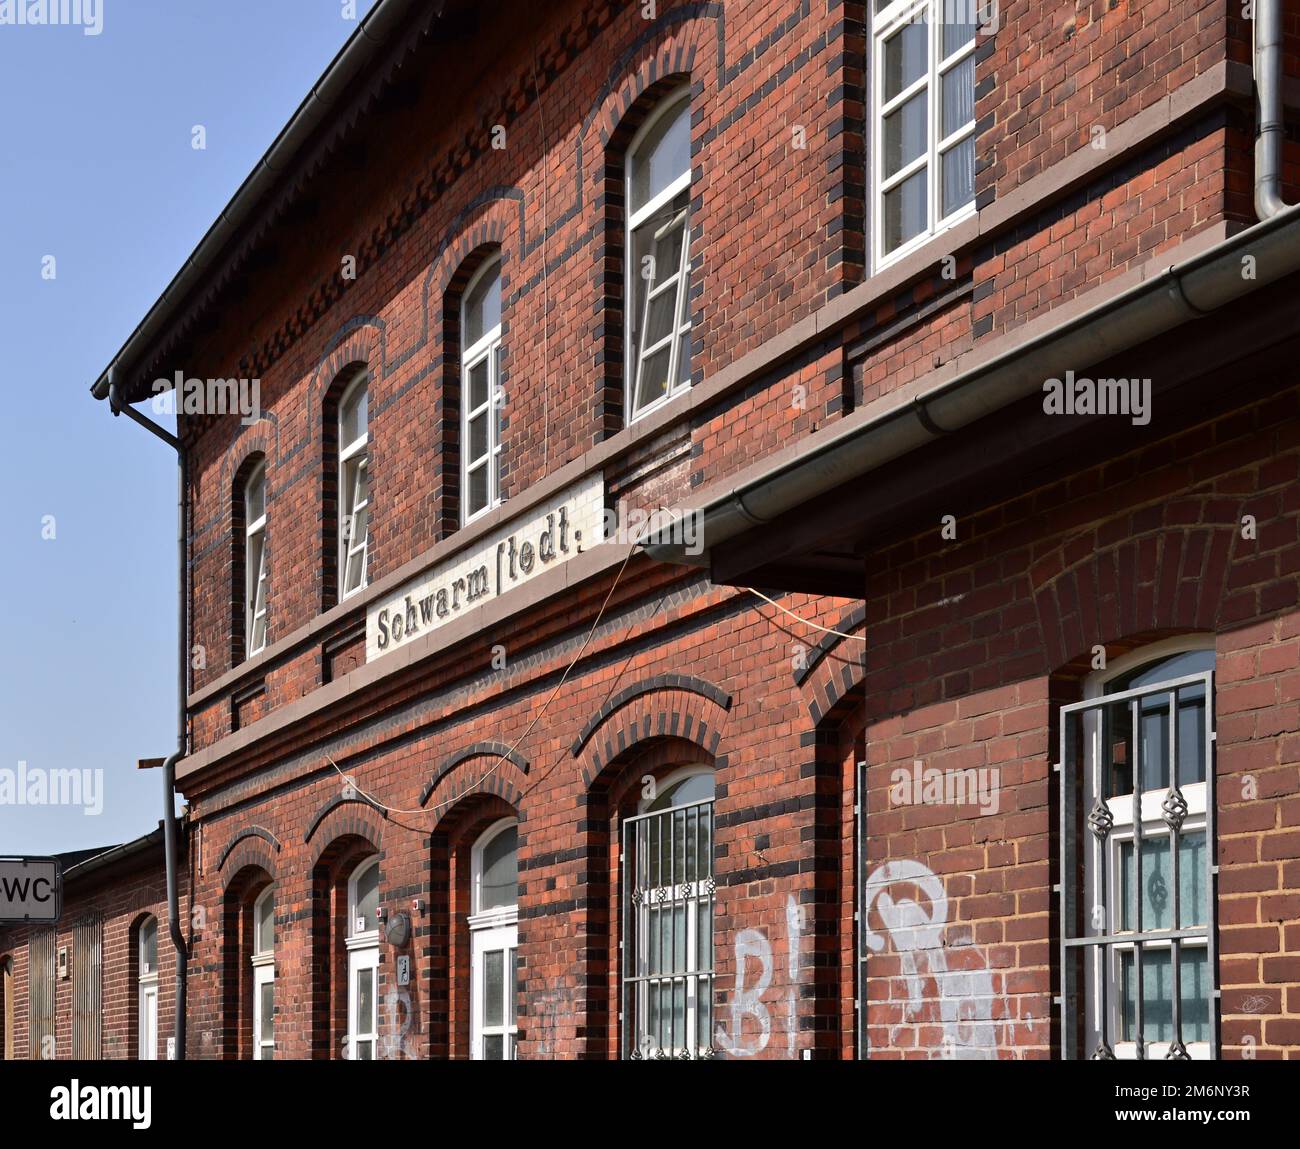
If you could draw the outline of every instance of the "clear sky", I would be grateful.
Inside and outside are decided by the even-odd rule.
[[[126,841],[152,829],[162,816],[161,772],[136,770],[136,759],[165,756],[175,748],[176,466],[170,449],[90,397],[88,389],[163,289],[371,5],[359,0],[355,18],[346,17],[344,0],[102,0],[102,33],[88,37],[80,28],[0,26],[0,430],[0,855],[53,853]],[[8,805],[5,790],[19,780],[19,762],[29,771],[102,770],[102,794],[83,793],[81,805]],[[206,151],[191,147],[195,124],[206,130]]]

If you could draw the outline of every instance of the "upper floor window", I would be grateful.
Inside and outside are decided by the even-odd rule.
[[[1062,873],[1079,875],[1062,897],[1062,941],[1066,987],[1065,1052],[1099,1059],[1206,1058],[1214,1056],[1213,835],[1214,649],[1201,640],[1172,640],[1129,656],[1088,680],[1086,701],[1062,709]]]
[[[255,901],[253,911],[253,951],[251,957],[253,980],[253,1059],[258,1060],[269,1060],[274,1058],[275,912],[274,887],[268,887]]]
[[[264,649],[266,642],[267,603],[266,534],[266,464],[259,464],[249,477],[244,491],[245,529],[245,579],[246,597],[245,632],[248,637],[248,656],[255,654]]]
[[[369,483],[368,466],[368,376],[363,373],[346,388],[339,406],[339,476],[342,513],[339,518],[339,565],[342,572],[342,598],[354,593],[366,586],[367,572]]]
[[[974,0],[874,0],[871,73],[873,80],[874,229],[876,262],[898,257],[971,210],[974,199],[975,128],[974,110],[976,25]]]
[[[499,503],[500,414],[503,397],[500,386],[501,334],[501,262],[497,257],[476,274],[465,293],[461,320],[462,342],[461,375],[463,393],[461,434],[462,448],[462,489],[465,493],[463,522],[467,523]]]
[[[625,920],[628,932],[623,949],[624,1057],[689,1059],[713,1057],[712,1025],[714,880],[713,839],[714,772],[708,765],[684,767],[658,783],[654,797],[642,800],[638,814],[623,821],[622,876]]]
[[[689,297],[690,106],[686,88],[669,95],[637,132],[629,148],[627,170],[628,237],[626,298],[629,302],[627,378],[631,386],[630,419],[635,419],[690,385],[690,330]]]

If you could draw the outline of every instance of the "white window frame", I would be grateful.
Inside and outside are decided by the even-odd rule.
[[[273,941],[270,949],[259,949],[261,941],[259,925],[263,908],[269,900],[274,914],[274,886],[269,886],[255,901],[253,909],[253,952],[250,959],[253,973],[253,1060],[273,1059],[275,1046],[274,1035],[268,1042],[262,1039],[262,990],[265,985],[272,985],[273,1005],[274,1010],[275,958]],[[269,1051],[271,1058],[265,1055]]]
[[[159,922],[156,916],[150,915],[142,920],[136,936],[138,980],[138,1060],[147,1061],[158,1060],[158,1024],[159,978],[157,964]],[[153,925],[154,937],[155,963],[152,967],[145,966],[143,941],[146,925]]]
[[[348,883],[348,931],[346,939],[348,966],[347,1001],[347,1030],[345,1054],[347,1059],[360,1060],[356,1055],[358,1044],[369,1042],[371,1047],[371,1060],[378,1060],[378,954],[379,928],[361,931],[357,929],[357,879],[372,866],[378,867],[378,860],[372,855],[357,865],[350,876]],[[359,988],[361,972],[371,971],[371,1003],[370,1016],[364,1020],[359,1017]],[[363,1020],[367,1023],[364,1029],[358,1025]]]
[[[369,398],[367,393],[367,430],[348,443],[343,442],[344,415],[360,390],[369,390],[369,372],[363,370],[346,387],[340,399],[338,410],[339,457],[338,461],[340,510],[338,532],[340,602],[364,589],[368,581],[368,559],[370,486],[369,477]],[[356,585],[349,586],[348,577],[352,557],[360,554],[360,577]],[[365,534],[359,545],[354,541],[356,519],[364,514]],[[358,499],[362,475],[366,477],[366,498]]]
[[[681,335],[689,333],[691,325],[689,308],[691,215],[689,205],[684,211],[682,248],[677,273],[646,291],[645,305],[638,331],[645,332],[651,301],[670,289],[678,293],[673,312],[678,319],[669,336],[650,347],[642,349],[633,338],[633,312],[639,295],[637,284],[641,277],[641,268],[634,264],[635,232],[692,185],[689,159],[687,170],[640,208],[629,214],[625,231],[625,299],[628,312],[625,318],[626,333],[625,376],[626,422],[630,424],[665,405],[690,388],[689,373],[685,381],[678,381]],[[663,117],[672,113],[684,102],[688,125],[691,116],[689,85],[684,85],[666,94],[636,132],[626,151],[625,202],[630,209],[634,176],[638,153],[646,138]],[[670,343],[666,394],[642,406],[637,406],[641,364],[666,344]],[[672,226],[674,217],[659,230]]]
[[[674,770],[656,783],[655,797],[640,799],[636,818],[625,819],[620,880],[625,917],[622,978],[624,1024],[628,1026],[623,1039],[624,1057],[689,1059],[713,1057],[713,1003],[716,915],[714,901],[715,877],[712,850],[714,839],[712,812],[717,798],[700,799],[654,811],[649,809],[663,792],[694,776],[707,775],[716,778],[716,770],[707,764],[695,763]],[[643,898],[630,907],[629,886],[635,886],[636,877],[629,872],[629,864],[642,868],[636,856],[637,822],[677,809],[687,810],[710,806],[706,877],[696,881],[642,889]],[[638,1036],[634,1031],[649,1015],[649,998],[653,985],[670,985],[679,980],[685,983],[683,1026],[685,1035],[700,1033],[700,995],[708,994],[709,1033],[707,1046],[689,1045],[661,1049],[649,1035]],[[650,974],[648,951],[641,952],[652,932],[648,919],[653,907],[680,901],[684,906],[686,970],[668,974]],[[699,966],[699,908],[707,902],[709,909],[708,968]],[[629,987],[629,970],[646,970],[634,976],[642,983],[637,987]]]
[[[1123,843],[1132,848],[1134,837],[1133,794],[1108,798],[1106,802],[1114,821],[1105,843],[1105,891],[1094,861],[1095,850],[1085,851],[1084,881],[1091,905],[1106,905],[1107,932],[1120,933],[1128,892],[1121,887]],[[1194,634],[1175,637],[1145,645],[1113,661],[1106,669],[1089,674],[1084,683],[1084,699],[1093,700],[1105,696],[1107,684],[1141,666],[1180,654],[1216,650],[1213,636]],[[1124,1000],[1121,953],[1133,954],[1135,946],[1118,944],[1102,954],[1109,966],[1106,998],[1109,1033],[1122,1034]],[[1092,957],[1085,960],[1085,1051],[1096,1049],[1103,1035],[1099,1021],[1100,999]],[[1100,793],[1097,774],[1101,766],[1099,750],[1101,736],[1099,714],[1094,710],[1084,716],[1085,762],[1085,793]],[[1179,835],[1207,834],[1207,783],[1201,782],[1179,787],[1189,808]],[[1142,841],[1165,840],[1169,832],[1160,809],[1168,790],[1142,791]],[[1137,1042],[1116,1040],[1111,1047],[1117,1060],[1137,1060]],[[1212,1060],[1213,1052],[1211,1042],[1186,1042],[1185,1047],[1192,1060]],[[1170,1042],[1146,1042],[1146,1059],[1163,1060],[1168,1052]],[[1208,951],[1208,939],[1183,939],[1181,949]],[[1142,949],[1154,952],[1172,948],[1168,942],[1145,941]],[[1211,930],[1215,912],[1211,890],[1206,891]],[[1211,992],[1211,1026],[1215,1024],[1217,1001]],[[1204,849],[1214,851],[1215,845],[1207,838]],[[1134,851],[1133,864],[1140,866],[1141,860]],[[1214,706],[1213,697],[1206,697],[1206,706]],[[1209,971],[1212,984],[1216,979],[1214,970]]]
[[[872,247],[876,271],[912,253],[937,235],[976,213],[974,200],[943,216],[939,157],[974,134],[976,118],[942,139],[942,110],[941,77],[975,53],[978,31],[968,43],[947,57],[942,57],[942,22],[933,20],[936,8],[942,16],[944,0],[898,0],[872,16],[871,62]],[[926,10],[928,62],[925,74],[885,103],[884,95],[884,44],[895,32],[922,10]],[[886,179],[883,124],[886,116],[924,89],[928,89],[927,110],[927,146],[923,154]],[[915,236],[887,253],[884,248],[885,227],[884,196],[924,167],[927,173],[927,226]]]
[[[500,503],[500,418],[502,405],[500,391],[500,363],[502,326],[499,322],[472,344],[463,348],[461,358],[461,484],[462,526],[488,513]],[[501,276],[502,260],[498,253],[476,272],[462,295],[461,314],[461,332],[467,332],[466,307],[473,293],[492,275]],[[485,454],[476,460],[470,457],[470,421],[479,415],[488,411],[488,446]],[[470,512],[470,473],[486,466],[488,473],[488,498],[485,506],[476,511]],[[470,371],[485,360],[488,368],[487,398],[485,403],[471,409]]]
[[[266,465],[264,460],[254,468],[244,487],[245,535],[245,593],[246,601],[245,634],[247,638],[246,658],[261,652],[266,646],[267,607],[267,506]],[[262,514],[253,520],[250,516],[251,494],[255,485],[260,483],[262,492]],[[258,624],[260,620],[261,624],[260,642],[258,638]]]
[[[502,1036],[505,1060],[516,1060],[517,1022],[515,1000],[518,939],[518,902],[484,910],[481,906],[481,891],[484,849],[501,834],[518,826],[517,818],[507,817],[494,823],[479,836],[471,851],[471,902],[473,911],[468,918],[471,937],[471,1060],[484,1060],[485,1037]],[[502,1024],[488,1026],[485,1021],[484,1000],[486,955],[493,952],[503,953],[503,987],[505,995]]]

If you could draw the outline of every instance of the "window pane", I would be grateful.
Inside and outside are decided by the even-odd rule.
[[[517,827],[511,826],[494,836],[484,847],[482,853],[482,872],[480,882],[480,910],[515,904],[517,900],[518,868],[517,863],[518,834]]]
[[[260,1010],[261,1032],[258,1040],[265,1042],[270,1042],[274,1040],[274,982],[265,982],[261,984],[260,1003]],[[264,1058],[268,1056],[268,1050],[261,1053]]]
[[[967,57],[941,76],[942,102],[942,137],[947,137],[974,120],[974,55]]]
[[[354,920],[348,924],[352,932],[358,932],[356,918],[364,918],[364,924],[360,932],[367,932],[378,928],[377,910],[378,906],[378,864],[371,864],[355,878],[355,903],[352,916]]]
[[[489,390],[489,360],[485,357],[470,369],[468,410],[473,411],[487,403]]]
[[[891,251],[923,232],[926,228],[927,206],[926,169],[922,169],[886,193],[884,197],[884,245],[886,251]]]
[[[631,199],[630,210],[634,212],[648,203],[679,177],[690,170],[690,140],[689,101],[683,99],[672,109],[661,115],[639,145],[631,160]]]
[[[140,974],[157,972],[157,920],[151,917],[142,924],[139,937],[140,953]]]
[[[943,25],[942,54],[946,58],[975,38],[976,26],[971,19],[976,10],[976,0],[942,0],[942,19]]]
[[[883,44],[883,88],[885,101],[892,99],[926,73],[928,69],[928,24],[919,21],[907,23]]]
[[[522,988],[520,981],[520,967],[517,949],[509,949],[510,979],[508,983],[507,1005],[508,1024],[513,1027],[516,1023],[517,998]]]
[[[970,203],[974,197],[974,170],[975,138],[971,136],[949,149],[941,158],[941,168],[943,187],[943,215],[947,215]]]
[[[637,396],[636,409],[640,410],[666,395],[668,390],[668,376],[671,354],[671,347],[665,347],[642,361]]]
[[[373,1047],[371,1042],[367,1040],[365,1041],[358,1041],[354,1043],[357,1052],[356,1059],[361,1060],[373,1060]]]
[[[484,1060],[504,1060],[504,1037],[500,1035],[489,1035],[484,1037]]]
[[[483,958],[484,970],[482,1007],[484,1024],[488,1026],[499,1026],[503,1024],[504,1014],[504,951],[494,950],[485,953]]]
[[[645,346],[652,346],[664,339],[674,330],[677,300],[675,291],[668,290],[651,299],[645,341]]]
[[[250,524],[265,514],[265,471],[260,468],[248,485],[246,503],[246,523]]]
[[[927,145],[928,90],[923,90],[884,118],[884,176],[888,178],[925,153]]]
[[[357,1031],[359,1035],[370,1035],[373,1031],[374,997],[374,971],[368,967],[358,971],[357,1002]]]
[[[485,412],[469,420],[469,462],[475,462],[487,454],[489,442],[488,435],[488,421],[489,413]]]
[[[1207,903],[1205,837],[1204,832],[1188,832],[1179,837],[1179,907],[1181,923],[1175,928],[1173,912],[1172,871],[1168,838],[1165,832],[1157,832],[1151,837],[1142,839],[1143,930],[1186,928],[1207,924]],[[1120,879],[1123,896],[1122,930],[1136,929],[1136,907],[1132,885],[1133,843],[1124,840],[1120,845]]]
[[[268,896],[258,901],[256,909],[257,914],[256,929],[256,953],[263,954],[272,952],[274,945],[274,896]]]
[[[462,335],[462,343],[465,348],[471,347],[501,323],[501,284],[499,266],[495,270],[486,272],[475,285],[473,290],[466,298],[464,312],[464,329]]]
[[[488,504],[488,471],[486,467],[480,467],[469,474],[469,490],[468,494],[470,515],[476,514],[486,508]]]
[[[348,398],[343,410],[341,424],[340,448],[346,448],[367,432],[368,426],[368,388],[363,384],[356,389]]]
[[[1174,1039],[1172,965],[1169,948],[1154,949],[1146,948],[1143,955],[1143,1036],[1146,1041],[1170,1041]],[[1180,955],[1182,1040],[1204,1042],[1210,1040],[1210,1021],[1209,1012],[1210,984],[1207,953],[1204,948],[1183,946]],[[1122,1040],[1131,1041],[1136,1037],[1135,981],[1132,952],[1121,951],[1123,1019]]]

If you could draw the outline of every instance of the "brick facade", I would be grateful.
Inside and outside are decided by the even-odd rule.
[[[194,897],[210,924],[191,933],[189,1056],[245,1058],[252,1047],[246,943],[252,897],[276,885],[276,1057],[339,1057],[347,1027],[347,879],[364,857],[379,857],[381,906],[413,920],[409,944],[378,944],[379,1057],[468,1057],[472,844],[503,816],[519,818],[519,1057],[618,1058],[624,908],[619,835],[651,779],[697,763],[715,771],[712,1050],[725,1057],[1058,1056],[1056,707],[1079,697],[1093,646],[1119,654],[1168,635],[1212,635],[1218,672],[1221,1054],[1293,1058],[1300,1049],[1300,702],[1297,695],[1300,412],[1291,376],[1258,378],[1238,395],[1090,454],[967,492],[955,541],[913,518],[883,526],[848,584],[768,591],[787,612],[698,571],[654,563],[623,545],[600,546],[395,653],[365,661],[366,613],[416,574],[469,548],[579,479],[599,474],[609,507],[690,506],[695,494],[869,406],[908,402],[917,381],[1008,336],[1015,338],[1251,223],[1249,28],[1228,4],[1012,2],[977,46],[977,212],[893,265],[870,268],[866,3],[759,0],[741,4],[577,5],[492,4],[418,38],[337,143],[307,161],[139,374],[260,377],[262,419],[184,418],[191,455],[192,747],[179,776],[193,816]],[[629,425],[624,394],[624,149],[657,100],[683,83],[691,89],[691,390]],[[493,251],[503,260],[502,509],[460,528],[459,293]],[[339,603],[334,415],[342,386],[361,365],[370,373],[371,589]],[[269,647],[243,661],[237,491],[252,458],[268,465]],[[855,1006],[860,947],[853,907],[871,878],[925,906],[948,964],[917,979],[870,904],[864,1025]],[[891,804],[891,769],[918,759],[944,769],[999,768],[999,811]],[[980,1017],[942,1000],[937,973],[966,974]],[[865,760],[865,853],[855,857],[857,761]],[[1244,514],[1258,521],[1256,541],[1239,538]],[[1236,798],[1246,774],[1260,797]]]

